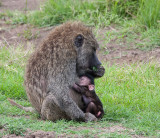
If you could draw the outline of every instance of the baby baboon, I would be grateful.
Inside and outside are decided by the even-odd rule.
[[[81,100],[81,95],[77,93],[70,89],[70,88],[79,77],[87,73],[91,74],[94,78],[103,77],[105,70],[101,65],[96,55],[96,51],[99,46],[93,35],[91,30],[80,22],[68,22],[54,28],[38,48],[34,52],[29,59],[26,67],[25,78],[25,86],[27,95],[32,105],[40,114],[42,118],[54,121],[60,119],[71,119],[76,120],[89,121],[96,120],[95,116],[89,113],[83,113],[81,105],[83,104]]]
[[[100,100],[96,94],[94,88],[94,81],[93,77],[92,77],[89,75],[85,76],[80,77],[80,78],[79,82],[74,84],[72,88],[77,92],[81,94],[82,94],[82,101],[84,102],[85,106],[83,110],[86,114],[88,112],[93,114],[94,115],[98,118],[102,118],[104,114],[103,107],[103,106]]]

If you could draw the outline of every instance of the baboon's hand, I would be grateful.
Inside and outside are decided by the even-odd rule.
[[[85,122],[92,121],[97,121],[97,119],[93,114],[89,113],[85,113]]]

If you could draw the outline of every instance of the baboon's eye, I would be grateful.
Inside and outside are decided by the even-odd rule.
[[[84,37],[80,34],[78,35],[77,36],[74,41],[75,46],[80,47],[83,45]]]

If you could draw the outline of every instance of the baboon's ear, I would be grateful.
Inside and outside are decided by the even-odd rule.
[[[75,39],[74,42],[75,46],[77,47],[81,47],[82,46],[84,41],[84,37],[80,34],[78,34]]]

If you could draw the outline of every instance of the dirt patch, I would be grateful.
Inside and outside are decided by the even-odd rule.
[[[116,64],[117,65],[123,65],[137,63],[144,62],[142,63],[155,62],[159,64],[160,64],[160,48],[158,47],[151,50],[141,50],[137,48],[138,47],[134,45],[137,43],[139,43],[140,39],[139,41],[138,39],[128,45],[128,43],[126,43],[125,39],[125,37],[123,41],[118,43],[116,40],[117,38],[112,39],[110,42],[105,42],[107,38],[106,33],[106,32],[115,30],[114,29],[114,27],[106,27],[105,29],[101,29],[97,31],[97,38],[101,48],[100,49],[98,52],[99,57],[102,61],[106,62],[110,65]],[[117,29],[116,31],[118,31]]]
[[[37,28],[30,25],[9,25],[4,22],[6,21],[0,20],[0,45],[10,46],[14,46],[16,47],[20,45],[21,45],[25,47],[30,46],[37,46],[47,34],[51,31],[53,27],[47,28]]]
[[[131,48],[129,49],[126,47],[115,44],[106,44],[106,47],[101,49],[99,53],[101,59],[105,62],[109,63],[111,65],[115,64],[117,65],[121,65],[137,63],[144,62],[142,63],[155,62],[159,64],[160,64],[160,48],[156,48],[150,51],[144,51],[137,49],[133,49]],[[108,54],[105,54],[106,53]]]
[[[108,63],[110,65],[116,64],[118,65],[122,65],[136,63],[145,62],[143,63],[151,62],[155,62],[159,64],[160,64],[160,48],[156,48],[152,50],[148,51],[143,51],[139,49],[131,48],[133,47],[129,48],[124,44],[123,46],[115,43],[114,42],[110,43],[105,43],[105,41],[101,40],[99,41],[101,49],[98,51],[98,55],[100,59],[101,60]],[[37,28],[30,25],[9,25],[4,22],[6,21],[1,20],[0,23],[0,45],[10,46],[14,46],[16,47],[20,45],[24,46],[25,47],[37,46],[43,39],[54,27],[46,28]],[[102,44],[103,46],[103,47],[101,46]]]
[[[27,2],[26,4],[26,0],[1,0],[1,2],[2,4],[0,8],[0,12],[3,12],[9,10],[17,10],[22,11],[26,10],[27,7],[27,10],[36,10],[40,8],[40,4],[46,0],[27,0]]]
[[[28,130],[28,132],[23,136],[17,136],[14,134],[3,136],[3,138],[52,138],[56,137],[55,133],[53,132],[45,132],[40,130],[33,132]]]
[[[126,128],[120,125],[115,125],[117,126],[113,126],[107,127],[97,128],[98,129],[102,131],[103,132],[112,133],[117,132],[121,132],[127,130]],[[79,128],[75,127],[70,127],[71,129],[79,131],[82,130],[91,129],[89,130],[94,130],[95,128],[89,127],[77,127]]]
[[[40,130],[34,132],[30,130],[26,130],[28,131],[24,133],[24,136],[16,136],[15,134],[11,134],[3,136],[3,138],[52,138],[56,137],[61,138],[77,137],[81,137],[81,136],[74,134],[69,134],[71,135],[65,134],[58,135],[54,132],[47,132]],[[104,128],[97,128],[97,129],[101,131],[97,134],[101,134],[102,135],[108,133],[116,133],[120,134],[127,133],[124,131],[128,131],[126,132],[133,138],[146,138],[143,136],[135,135],[133,130],[129,129],[126,128],[120,125],[115,125],[117,126],[113,126]],[[85,130],[87,129],[95,131],[93,130],[96,128],[81,127],[76,128],[75,127],[71,128],[69,128],[75,131],[76,129],[76,131]],[[91,136],[97,138],[99,137],[95,135],[94,135]],[[133,134],[130,134],[131,133]]]

